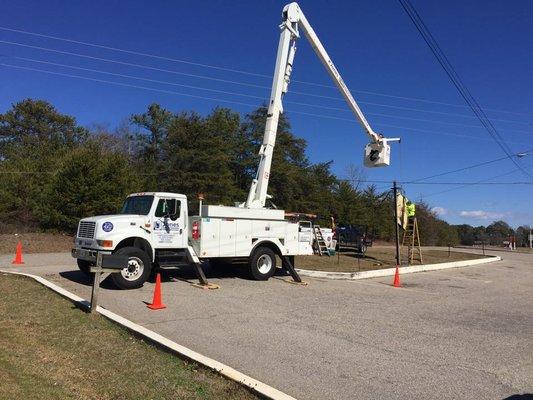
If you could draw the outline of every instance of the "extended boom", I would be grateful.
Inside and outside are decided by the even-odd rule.
[[[283,8],[283,21],[280,27],[281,31],[271,93],[266,122],[264,137],[259,153],[260,159],[256,177],[252,182],[247,200],[243,205],[247,208],[263,208],[269,195],[267,194],[273,151],[275,145],[279,116],[283,112],[282,97],[288,90],[296,48],[296,40],[300,37],[299,28],[303,31],[315,52],[338,88],[359,122],[370,139],[370,143],[365,147],[365,166],[369,167],[386,166],[390,164],[390,147],[387,142],[400,139],[386,139],[372,129],[322,44],[297,3],[290,3]]]

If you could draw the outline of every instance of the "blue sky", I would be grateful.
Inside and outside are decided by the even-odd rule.
[[[368,180],[411,180],[502,157],[503,153],[466,107],[397,1],[392,0],[352,1],[300,1],[301,6],[375,130],[389,137],[402,136],[402,144],[393,144],[391,167],[382,169],[364,169]],[[8,31],[0,29],[0,40],[128,63],[147,65],[158,70],[113,63],[0,42],[0,63],[156,89],[155,91],[44,73],[32,70],[0,66],[0,112],[4,112],[15,102],[28,97],[47,99],[62,112],[74,115],[81,124],[104,123],[113,128],[132,113],[144,111],[149,103],[157,102],[172,110],[196,110],[205,114],[217,105],[228,106],[244,114],[268,99],[271,82],[269,78],[123,53]],[[25,1],[6,3],[0,16],[0,26],[87,42],[270,76],[273,71],[279,32],[280,14],[285,1],[127,1]],[[533,34],[533,3],[522,1],[429,1],[411,0],[469,88],[514,152],[533,148],[533,56],[529,45]],[[298,46],[290,90],[285,99],[285,107],[295,134],[308,140],[308,154],[312,162],[334,160],[334,172],[342,177],[350,164],[362,167],[362,152],[367,139],[335,89],[310,84],[332,85],[331,81],[306,40],[301,39]],[[405,185],[407,197],[425,199],[447,220],[453,223],[487,224],[501,218],[512,224],[533,224],[531,204],[532,187],[523,185],[497,186]],[[485,180],[499,175],[493,182],[528,180],[509,159],[486,166],[437,178],[432,182],[457,182]],[[87,69],[172,83],[168,84],[94,72]],[[533,174],[532,154],[520,161]],[[78,70],[43,62],[86,68]],[[205,91],[197,88],[217,90],[234,94]],[[189,97],[182,94],[211,98],[216,100]],[[240,83],[223,82],[205,78],[213,78]]]

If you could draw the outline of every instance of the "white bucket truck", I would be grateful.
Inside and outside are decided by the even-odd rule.
[[[79,268],[87,272],[95,261],[97,252],[118,253],[129,257],[128,267],[110,276],[119,288],[134,288],[142,286],[153,268],[171,268],[187,263],[195,264],[201,281],[203,273],[199,265],[206,259],[213,263],[221,259],[247,259],[250,275],[255,279],[266,280],[276,272],[276,254],[292,269],[291,258],[296,255],[312,255],[312,237],[300,223],[287,220],[283,210],[266,208],[267,191],[279,117],[283,111],[282,98],[288,89],[296,50],[296,42],[302,30],[329,74],[370,139],[364,154],[364,165],[368,167],[388,166],[390,162],[390,146],[387,142],[400,139],[387,139],[373,131],[317,36],[296,2],[283,7],[281,31],[263,141],[259,151],[259,164],[256,177],[252,182],[247,201],[234,207],[208,205],[200,207],[200,215],[189,217],[186,196],[173,193],[138,193],[128,196],[120,214],[85,218],[80,221],[72,254],[78,261]]]
[[[198,263],[206,259],[213,261],[228,259],[248,259],[250,276],[258,280],[267,279],[274,274],[276,267],[276,257],[313,254],[311,239],[307,233],[300,234],[300,223],[287,221],[283,210],[263,209],[202,205],[201,216],[188,216],[187,196],[171,193],[147,192],[133,194],[127,197],[120,214],[85,218],[80,221],[72,255],[78,259],[78,265],[82,271],[89,272],[89,268],[95,261],[97,252],[122,254],[129,256],[129,266],[119,273],[112,274],[111,278],[118,287],[126,289],[140,287],[147,280],[153,267],[170,268],[190,263]]]

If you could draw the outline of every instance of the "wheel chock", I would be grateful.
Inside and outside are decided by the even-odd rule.
[[[299,282],[296,281],[292,279],[288,279],[289,278],[285,279],[280,279],[283,281],[287,283],[293,284],[296,285],[304,286],[308,286],[308,282],[303,281]]]
[[[196,287],[202,289],[212,290],[219,289],[220,287],[219,285],[211,283],[201,284],[203,283],[191,283],[191,286]]]

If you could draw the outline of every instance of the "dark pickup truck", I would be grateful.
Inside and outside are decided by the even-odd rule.
[[[356,252],[364,255],[368,247],[371,247],[373,241],[372,236],[367,226],[361,225],[338,225],[335,230],[334,237],[337,241],[337,250],[339,251],[345,249],[355,249]]]

